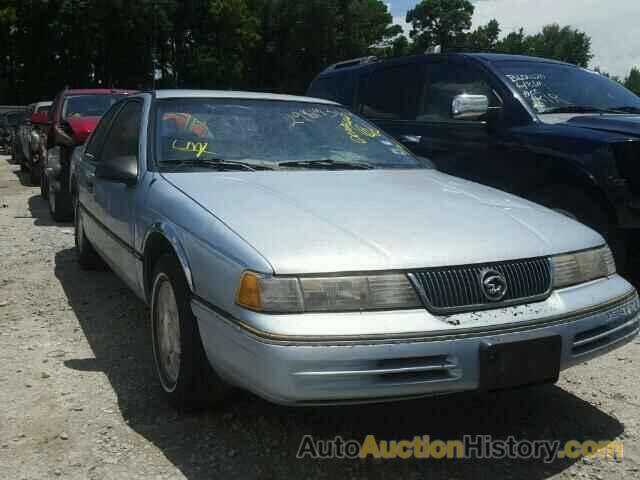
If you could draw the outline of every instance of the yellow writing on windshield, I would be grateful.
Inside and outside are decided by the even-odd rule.
[[[197,158],[199,158],[204,154],[209,154],[214,155],[214,153],[208,150],[209,142],[196,142],[188,141],[181,145],[179,144],[180,140],[176,139],[172,143],[172,149],[176,151],[192,153],[195,153]]]
[[[361,144],[365,144],[368,142],[367,138],[372,139],[382,136],[380,130],[374,128],[370,128],[360,125],[353,124],[353,117],[346,114],[342,114],[342,120],[339,126],[343,129],[353,142]]]

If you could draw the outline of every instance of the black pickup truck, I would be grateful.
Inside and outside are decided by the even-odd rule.
[[[540,203],[572,216],[602,233],[613,248],[620,271],[628,267],[634,239],[640,231],[640,98],[617,83],[595,72],[552,60],[514,55],[452,53],[413,56],[383,61],[370,57],[342,62],[328,68],[312,82],[307,95],[338,101],[370,120],[402,142],[417,155],[429,158],[441,171],[492,186]]]

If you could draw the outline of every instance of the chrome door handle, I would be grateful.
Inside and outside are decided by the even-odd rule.
[[[422,136],[418,135],[402,135],[400,138],[400,142],[407,144],[418,144],[422,141]]]

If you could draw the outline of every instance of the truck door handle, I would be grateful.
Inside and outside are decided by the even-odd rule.
[[[422,136],[416,135],[402,135],[400,138],[400,142],[406,144],[418,144],[422,141]]]

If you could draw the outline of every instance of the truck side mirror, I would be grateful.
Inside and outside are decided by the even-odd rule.
[[[451,110],[451,115],[453,119],[460,120],[480,120],[489,112],[489,100],[487,96],[483,95],[462,94],[454,97],[452,101]]]

